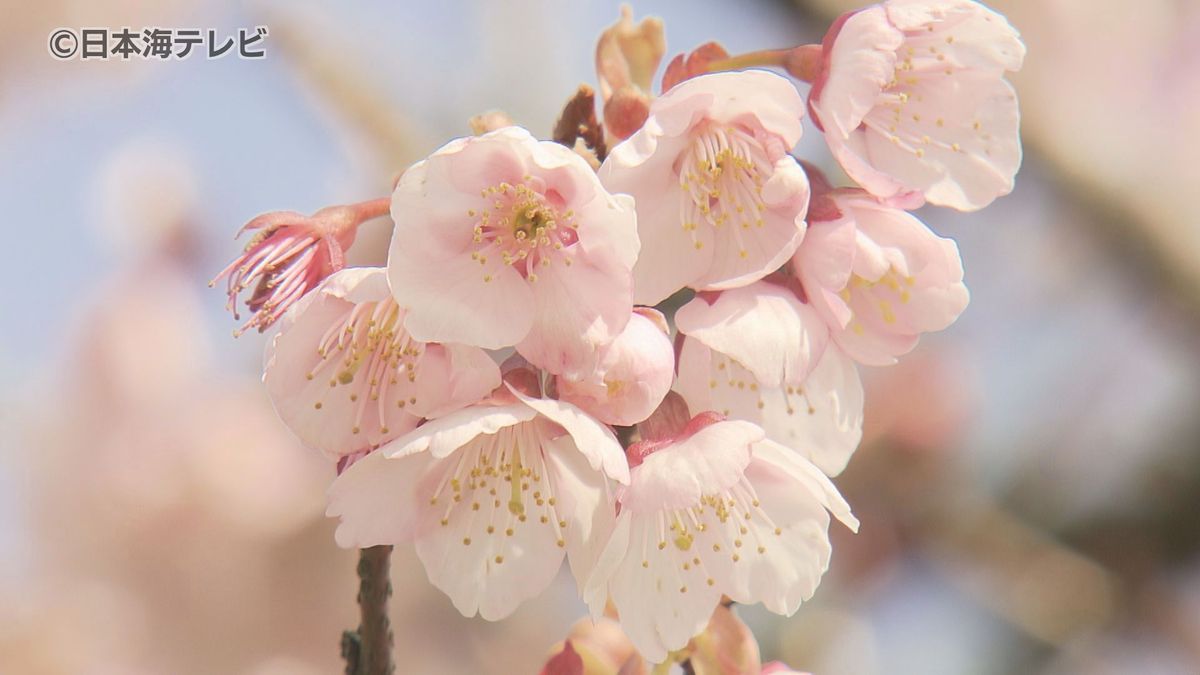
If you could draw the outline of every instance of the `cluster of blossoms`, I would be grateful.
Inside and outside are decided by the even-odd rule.
[[[713,42],[669,63],[657,97],[651,83],[665,49],[661,21],[632,22],[628,11],[602,36],[597,52],[604,131],[612,150],[537,139],[521,127],[504,126],[452,141],[403,173],[389,202],[395,229],[386,268],[344,268],[342,252],[377,202],[304,216],[272,213],[250,223],[267,229],[227,271],[231,305],[253,283],[251,327],[279,323],[266,357],[264,380],[279,414],[300,439],[339,462],[327,513],[340,519],[336,540],[345,547],[413,543],[432,583],[465,615],[500,620],[549,585],[565,557],[593,616],[613,615],[642,658],[657,664],[686,648],[726,598],[788,616],[813,594],[830,560],[830,515],[854,531],[859,525],[830,479],[844,469],[862,436],[863,395],[857,366],[888,365],[915,346],[921,334],[950,326],[969,301],[956,244],[934,234],[910,210],[927,202],[967,211],[1010,191],[1020,159],[1016,97],[1004,74],[1020,67],[1025,48],[1003,17],[970,0],[888,0],[837,19],[821,44],[731,56]],[[816,168],[793,157],[806,109],[855,187],[836,187]],[[788,77],[748,66],[774,67],[811,84],[806,99]],[[570,663],[571,645],[551,663]]]

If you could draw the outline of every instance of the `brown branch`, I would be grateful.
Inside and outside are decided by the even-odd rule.
[[[554,128],[552,137],[554,141],[571,148],[575,146],[576,139],[583,139],[584,143],[595,153],[598,161],[602,162],[607,154],[603,127],[597,118],[595,108],[595,94],[590,86],[583,84],[566,104]]]
[[[361,550],[357,570],[360,582],[358,597],[360,608],[360,625],[356,631],[344,631],[341,642],[341,653],[346,662],[345,675],[392,675],[394,671],[392,652],[393,637],[387,612],[387,603],[392,591],[389,575],[389,562],[392,546],[375,546]]]

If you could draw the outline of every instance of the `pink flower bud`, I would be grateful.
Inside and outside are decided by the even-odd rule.
[[[670,389],[674,376],[674,355],[672,343],[659,324],[665,325],[665,319],[656,310],[639,308],[634,313],[622,333],[603,351],[598,368],[586,378],[576,381],[559,377],[557,381],[558,392],[562,399],[575,404],[605,423],[629,426],[647,419]]]
[[[648,16],[635,26],[630,5],[622,5],[620,19],[603,32],[598,42],[596,52],[596,67],[601,95],[606,129],[615,139],[623,140],[638,130],[646,118],[646,112],[651,96],[652,78],[665,51],[665,40],[662,20]]]

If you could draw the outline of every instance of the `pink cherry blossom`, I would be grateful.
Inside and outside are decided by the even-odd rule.
[[[1026,50],[1016,30],[999,14],[972,0],[888,0],[884,3],[843,15],[830,29],[824,40],[822,66],[809,98],[810,108],[831,149],[849,176],[870,192],[884,198],[915,190],[931,203],[966,210],[979,209],[1012,190],[1021,155],[1016,94],[1003,74],[1020,69]]]
[[[812,595],[829,563],[828,510],[854,530],[858,524],[836,489],[815,465],[767,438],[762,429],[749,422],[724,420],[719,414],[703,413],[667,438],[648,438],[631,447],[631,483],[618,494],[620,510],[613,533],[598,561],[584,596],[596,614],[610,595],[627,635],[649,661],[660,662],[704,628],[724,593],[738,603],[762,603],[772,612],[789,615]]]
[[[637,308],[621,335],[603,351],[597,371],[577,382],[562,377],[556,380],[559,397],[578,406],[604,423],[629,426],[646,419],[658,406],[674,381],[674,353],[667,323],[662,314],[653,309]]]
[[[832,476],[842,471],[862,438],[863,389],[854,363],[835,345],[828,345],[828,327],[813,307],[800,301],[791,289],[764,281],[739,289],[721,292],[716,298],[697,297],[678,311],[675,321],[685,337],[680,347],[678,389],[692,410],[710,410],[755,423],[765,430],[767,437],[798,452]]]
[[[611,431],[568,403],[527,396],[510,386],[486,401],[426,423],[351,465],[331,486],[328,515],[341,517],[335,540],[345,548],[413,541],[431,582],[448,595],[462,614],[496,621],[510,614],[521,602],[540,593],[553,580],[565,554],[577,579],[586,579],[612,525],[615,510],[609,482],[630,480],[622,448]]]
[[[305,444],[336,457],[372,448],[412,430],[423,417],[434,417],[477,401],[500,384],[499,368],[484,351],[475,347],[423,343],[412,338],[403,327],[404,312],[391,297],[384,268],[347,268],[333,275],[288,311],[267,351],[264,381],[279,416]]]
[[[396,226],[387,270],[396,301],[408,309],[405,326],[415,339],[459,343],[491,349],[515,346],[530,362],[554,374],[581,376],[594,368],[598,350],[616,338],[630,318],[632,271],[639,247],[632,201],[626,196],[609,194],[583,159],[560,144],[537,141],[524,129],[511,127],[451,142],[404,173],[393,196],[392,211]]]
[[[228,309],[239,320],[237,306],[238,295],[253,285],[254,290],[245,303],[252,313],[250,319],[235,332],[239,335],[252,326],[263,332],[277,321],[285,311],[328,276],[345,267],[344,251],[352,245],[359,225],[366,220],[385,214],[389,200],[381,199],[353,205],[323,208],[309,217],[295,212],[279,211],[261,215],[248,222],[237,234],[257,230],[256,236],[247,244],[244,252],[210,282],[210,287],[223,277],[227,278]]]
[[[829,221],[814,220],[810,233],[792,260],[792,269],[813,305],[831,326],[833,339],[848,356],[867,365],[889,365],[917,344],[920,333],[944,329],[953,323],[969,302],[969,294],[963,282],[962,264],[955,241],[937,236],[913,215],[858,189],[838,189],[823,195],[833,206]]]
[[[804,216],[809,194],[807,179],[794,158],[787,154],[802,135],[803,100],[789,81],[764,70],[707,74],[683,81],[652,103],[648,120],[638,132],[613,149],[599,171],[606,188],[635,196],[642,250],[634,270],[634,301],[653,306],[684,286],[700,289],[723,289],[751,283],[778,268],[794,252],[805,232]]]

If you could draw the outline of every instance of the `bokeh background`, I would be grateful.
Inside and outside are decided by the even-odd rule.
[[[336,549],[322,501],[333,468],[295,443],[274,416],[258,379],[263,337],[232,338],[222,295],[205,284],[239,249],[232,232],[260,211],[304,210],[384,195],[399,170],[467,129],[469,116],[497,107],[543,136],[578,83],[593,82],[593,40],[618,15],[616,2],[493,1],[396,3],[4,0],[0,5],[0,309],[0,674],[299,674],[340,672],[338,636],[357,622],[353,552]],[[767,655],[820,675],[1200,674],[1200,216],[1192,206],[1200,183],[1200,6],[1195,0],[995,0],[1029,44],[1025,69],[1014,78],[1022,104],[1025,161],[1014,192],[978,214],[926,208],[921,216],[960,245],[973,302],[960,321],[892,368],[867,371],[866,440],[839,483],[864,524],[856,537],[837,530],[833,568],[814,600],[788,620],[743,608]],[[462,618],[428,582],[413,552],[401,548],[394,554],[392,614],[401,673],[532,673],[583,610],[566,578],[501,624]],[[718,39],[734,52],[817,41],[835,14],[856,4],[839,0],[673,0],[635,6],[665,19],[670,55]],[[47,36],[61,26],[212,28],[227,32],[268,25],[265,59],[61,62],[47,54]],[[354,263],[382,263],[389,231],[376,221],[350,252]],[[798,152],[829,167],[819,136],[811,130]]]

